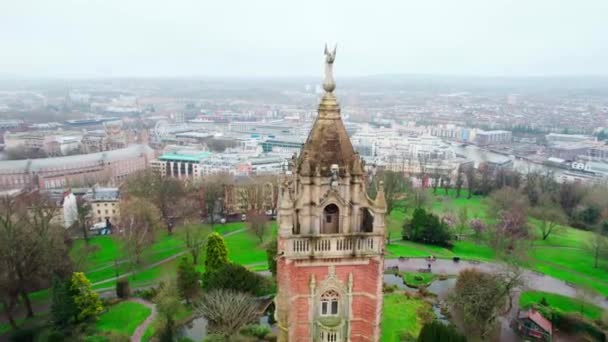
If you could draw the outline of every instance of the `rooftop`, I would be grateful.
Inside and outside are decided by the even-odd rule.
[[[208,158],[213,153],[204,151],[186,151],[188,152],[180,151],[165,153],[159,157],[159,160],[170,161],[182,161],[199,162],[200,160]]]

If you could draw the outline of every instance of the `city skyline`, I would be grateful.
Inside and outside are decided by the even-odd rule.
[[[4,52],[0,59],[0,75],[7,77],[73,77],[77,78],[148,77],[319,77],[322,71],[318,65],[324,42],[337,43],[342,62],[335,72],[342,77],[393,74],[491,76],[519,76],[608,75],[608,50],[602,42],[608,31],[602,15],[608,8],[608,4],[601,1],[578,3],[568,1],[557,6],[551,1],[524,2],[520,1],[437,3],[354,4],[345,2],[293,4],[271,1],[256,3],[234,1],[206,4],[186,1],[167,8],[159,2],[130,1],[78,2],[66,1],[52,2],[33,1],[7,4],[0,15],[0,37],[4,43]]]

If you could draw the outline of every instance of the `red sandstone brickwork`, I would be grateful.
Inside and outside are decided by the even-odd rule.
[[[350,272],[353,276],[352,302],[350,319],[351,333],[349,340],[353,342],[362,341],[374,341],[376,336],[379,336],[380,314],[382,302],[381,282],[378,278],[382,276],[383,262],[379,259],[347,260],[334,261],[336,277],[346,286]],[[317,290],[328,276],[329,272],[329,265],[320,265],[308,266],[321,261],[317,259],[294,262],[288,261],[284,258],[278,258],[278,285],[280,291],[285,291],[290,300],[288,309],[290,324],[289,341],[310,341],[311,311],[309,300],[311,274],[315,275]],[[359,265],[362,261],[367,263]]]

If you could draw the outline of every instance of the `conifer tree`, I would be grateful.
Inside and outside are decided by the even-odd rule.
[[[215,232],[210,234],[208,238],[206,250],[205,266],[207,271],[211,271],[217,269],[222,266],[228,263],[228,250],[225,244],[224,240],[221,235]]]
[[[180,297],[185,300],[189,304],[191,300],[200,292],[201,288],[199,284],[200,274],[196,270],[193,263],[189,261],[187,257],[182,257],[178,266],[177,281],[177,286],[178,292]]]
[[[52,288],[52,292],[51,315],[53,323],[56,327],[61,328],[68,326],[75,319],[76,313],[75,304],[70,292],[70,283],[62,281],[59,277],[55,276],[53,279]]]
[[[98,294],[92,290],[91,283],[82,272],[74,272],[71,279],[70,289],[75,305],[77,321],[95,320],[104,309]]]

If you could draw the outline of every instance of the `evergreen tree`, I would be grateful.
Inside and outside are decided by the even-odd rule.
[[[205,267],[207,271],[215,270],[228,263],[228,250],[225,244],[224,240],[221,235],[216,232],[209,235],[207,243],[205,263]]]
[[[447,326],[442,323],[435,320],[433,322],[425,324],[422,328],[418,337],[417,342],[434,342],[438,341],[445,342],[467,342],[466,337],[462,335],[452,326]]]
[[[96,319],[103,310],[103,306],[98,294],[92,290],[91,283],[82,272],[74,272],[71,279],[70,290],[74,301],[76,312],[76,317],[79,322]]]
[[[269,244],[266,251],[267,255],[267,259],[269,268],[270,271],[273,276],[276,276],[277,270],[277,265],[276,258],[278,250],[277,242],[276,238],[269,243]]]
[[[61,280],[58,276],[53,277],[52,292],[51,315],[53,323],[56,327],[61,328],[68,326],[74,319],[76,315],[76,311],[75,304],[70,292],[70,284]]]
[[[187,257],[182,257],[178,266],[177,279],[177,286],[178,292],[180,297],[185,300],[189,305],[191,299],[195,298],[200,291],[200,287],[199,283],[200,275],[196,270],[193,263],[189,261]]]

